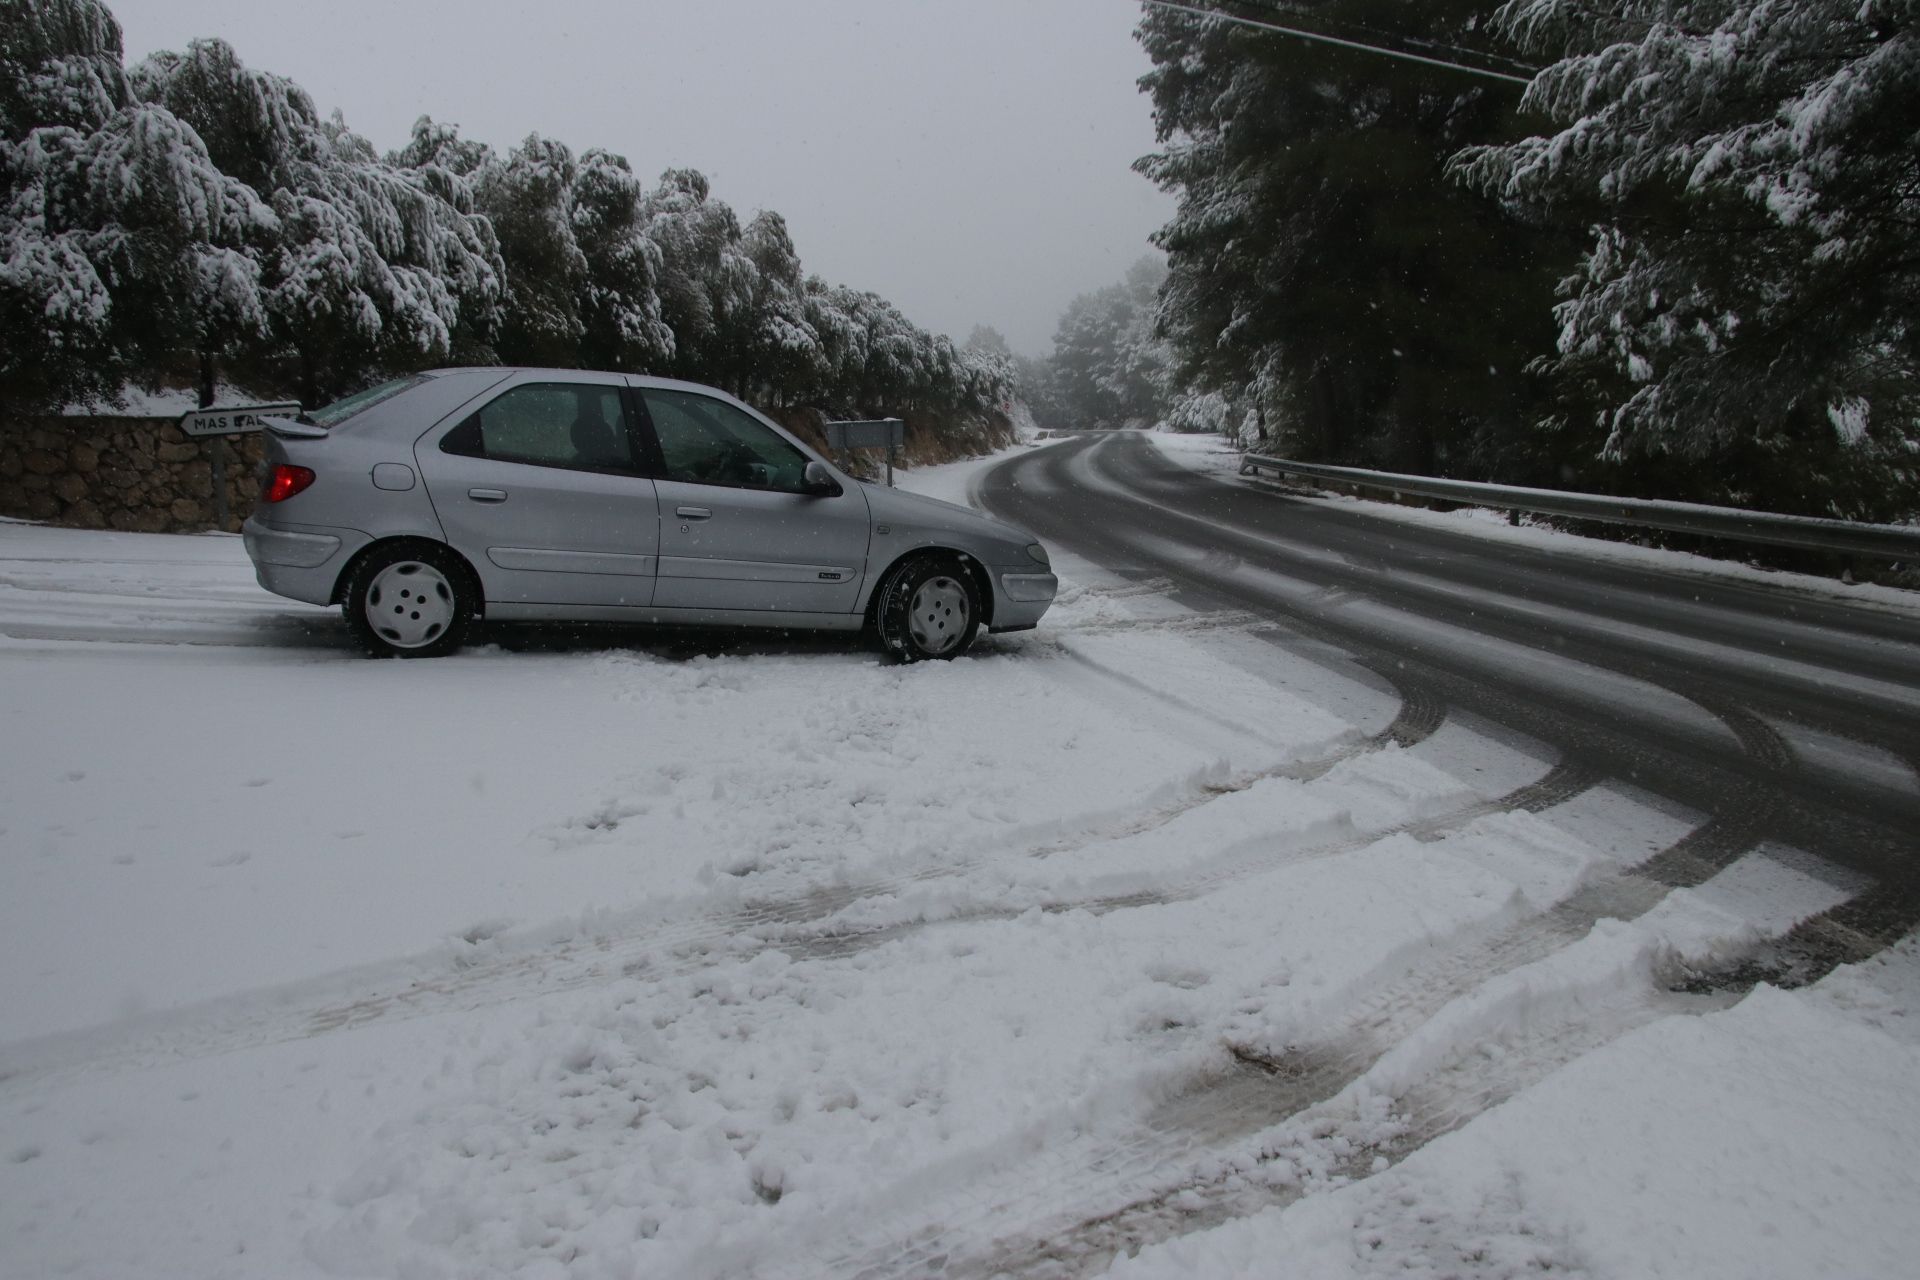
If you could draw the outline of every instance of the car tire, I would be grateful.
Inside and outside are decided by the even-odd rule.
[[[882,649],[904,662],[958,657],[972,646],[980,626],[981,609],[977,589],[967,568],[954,556],[939,555],[913,557],[891,570],[877,592],[874,616],[874,631]]]
[[[369,656],[411,658],[444,656],[460,648],[479,603],[465,563],[446,546],[423,541],[388,544],[374,549],[355,565],[343,590],[343,612],[350,631]]]

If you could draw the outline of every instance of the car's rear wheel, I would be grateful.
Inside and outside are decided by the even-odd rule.
[[[435,543],[409,542],[377,548],[358,563],[345,587],[343,609],[348,626],[367,653],[377,657],[434,657],[453,652],[461,645],[477,605],[465,567],[451,551]]]
[[[915,557],[894,568],[881,585],[875,609],[875,630],[882,648],[903,660],[950,659],[968,651],[977,636],[981,613],[977,592],[970,573],[955,557],[943,555]]]

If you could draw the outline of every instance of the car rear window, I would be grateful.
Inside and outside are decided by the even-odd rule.
[[[348,396],[306,414],[306,419],[314,425],[331,428],[364,411],[427,380],[426,375],[415,375],[410,377],[386,382]]]

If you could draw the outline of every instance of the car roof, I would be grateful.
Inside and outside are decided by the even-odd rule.
[[[639,385],[667,389],[683,389],[724,395],[737,399],[723,389],[711,385],[685,380],[611,370],[530,366],[484,365],[480,366],[451,366],[421,371],[421,376],[432,377],[470,373],[487,373],[497,375],[529,374],[554,377],[557,381],[581,374],[631,378]]]

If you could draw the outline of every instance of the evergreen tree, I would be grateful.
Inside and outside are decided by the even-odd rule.
[[[444,186],[383,160],[337,116],[322,121],[305,91],[283,77],[249,69],[222,40],[197,40],[183,53],[156,53],[130,72],[136,95],[171,112],[190,125],[221,172],[271,203],[278,224],[253,244],[271,340],[255,361],[292,366],[303,401],[320,401],[390,371],[446,362],[454,348],[454,332],[490,330],[501,293],[501,265],[485,224],[454,204]],[[247,345],[231,326],[210,326],[202,349]]]
[[[1599,415],[1559,414],[1546,425],[1597,444],[1646,491],[1819,514],[1888,519],[1920,511],[1920,3],[1904,0],[1624,0],[1601,11],[1563,0],[1515,0],[1498,12],[1501,30],[1556,61],[1528,89],[1527,104],[1561,126],[1558,133],[1464,151],[1455,169],[1471,186],[1540,218],[1570,219],[1594,228],[1586,257],[1564,283],[1557,354],[1543,365],[1573,394],[1599,401]]]
[[[119,24],[100,0],[0,0],[0,134],[0,138],[15,143],[39,128],[69,128],[86,135],[99,127],[128,101]]]
[[[268,315],[261,287],[261,255],[279,229],[275,215],[247,185],[222,172],[193,127],[165,106],[140,100],[121,71],[118,26],[98,4],[35,1],[12,6],[20,40],[9,40],[4,112],[10,129],[27,128],[24,136],[3,139],[7,197],[0,223],[0,280],[6,285],[0,316],[7,338],[0,374],[8,399],[38,404],[116,389],[125,372],[166,368],[184,352],[212,350],[261,339]]]
[[[4,31],[0,36],[0,406],[43,408],[70,398],[101,394],[117,386],[110,331],[113,308],[108,284],[90,255],[90,228],[72,223],[48,202],[76,162],[78,145],[125,106],[129,95],[122,68],[120,29],[108,11],[94,0],[0,0]]]
[[[733,210],[722,201],[710,198],[710,185],[704,175],[690,168],[668,171],[642,201],[643,226],[648,237],[662,249],[660,288],[663,315],[675,334],[676,346],[671,371],[679,376],[698,377],[704,373],[730,390],[742,374],[739,354],[750,346],[756,271],[741,249],[741,230]]]
[[[860,414],[934,412],[956,421],[990,421],[1010,397],[1008,365],[919,329],[880,297],[807,278],[782,217],[764,210],[744,227],[695,170],[673,170],[644,193],[621,157],[534,136],[504,157],[423,116],[405,146],[383,159],[338,116],[321,120],[307,94],[288,79],[250,69],[220,40],[201,40],[123,72],[119,28],[99,0],[0,0],[0,397],[11,406],[44,406],[182,369],[193,355],[227,357],[242,375],[317,403],[397,371],[456,360],[606,367],[683,376],[727,387],[779,412],[807,404]]]
[[[476,186],[478,206],[492,223],[506,268],[508,299],[499,337],[500,356],[508,363],[560,367],[579,367],[585,327],[580,305],[586,290],[588,264],[575,233],[573,195],[579,167],[568,146],[533,133],[505,159],[481,168]]]
[[[1056,425],[1109,427],[1155,425],[1169,408],[1171,353],[1154,332],[1158,291],[1165,278],[1165,268],[1151,256],[1136,262],[1123,283],[1074,298],[1057,326],[1045,389],[1035,416]]]
[[[656,284],[664,267],[661,249],[644,233],[640,185],[624,158],[596,149],[582,155],[572,186],[572,224],[585,269],[580,282],[579,313],[583,328],[580,346],[581,361],[586,367],[644,372],[672,361],[676,338],[664,317]]]
[[[735,382],[748,394],[762,398],[777,394],[780,388],[802,386],[816,378],[825,361],[820,338],[807,319],[803,270],[784,220],[777,212],[763,211],[755,215],[742,234],[739,251],[752,268],[751,328],[744,328]]]
[[[1572,260],[1572,242],[1522,224],[1495,205],[1471,200],[1444,176],[1446,159],[1463,145],[1518,136],[1514,91],[1450,71],[1392,61],[1182,12],[1151,9],[1137,32],[1155,67],[1141,82],[1151,95],[1162,149],[1136,166],[1180,201],[1175,218],[1155,236],[1170,258],[1160,317],[1186,380],[1249,404],[1259,427],[1280,434],[1285,450],[1306,458],[1515,479],[1507,446],[1516,426],[1537,416],[1522,366],[1552,338],[1546,312],[1559,262]],[[1479,0],[1289,0],[1273,5],[1228,5],[1228,10],[1378,41],[1478,44],[1489,59]]]
[[[996,356],[1011,360],[1014,354],[1005,336],[994,327],[986,325],[975,325],[962,347],[964,351],[981,354],[989,357]]]

